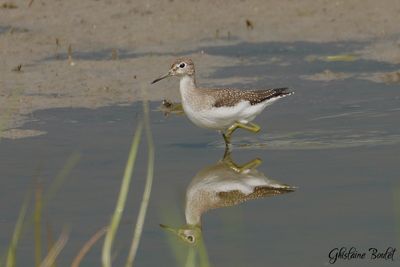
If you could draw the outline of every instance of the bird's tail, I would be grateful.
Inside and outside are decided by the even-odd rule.
[[[273,92],[274,92],[270,98],[281,97],[289,96],[290,95],[294,94],[294,92],[290,91],[289,92],[289,88],[276,88],[271,90],[273,90]]]

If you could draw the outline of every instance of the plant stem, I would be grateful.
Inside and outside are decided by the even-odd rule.
[[[142,200],[133,236],[131,246],[127,260],[126,265],[124,266],[128,267],[132,266],[137,252],[142,232],[147,210],[151,192],[153,179],[154,175],[154,160],[155,156],[154,147],[150,125],[149,116],[149,111],[148,102],[143,102],[145,122],[145,128],[148,150],[148,158],[147,173],[146,182],[145,186]]]
[[[129,189],[131,178],[133,172],[141,136],[143,125],[141,121],[136,130],[133,140],[125,170],[119,194],[118,199],[115,210],[110,223],[105,239],[102,252],[102,263],[103,267],[111,267],[111,255],[112,245],[120,222],[125,205]]]

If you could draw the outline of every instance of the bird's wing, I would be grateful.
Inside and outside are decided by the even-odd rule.
[[[278,195],[286,193],[292,192],[296,189],[292,187],[279,188],[264,186],[256,186],[253,192],[249,194],[245,194],[237,190],[230,191],[226,192],[218,192],[217,194],[221,200],[221,206],[231,206],[239,204],[246,201],[265,197]]]
[[[288,92],[288,88],[278,88],[274,89],[254,90],[246,90],[224,89],[209,89],[208,93],[212,94],[216,100],[215,101],[213,107],[230,107],[235,105],[241,101],[249,101],[251,105],[254,105],[273,98],[278,97],[289,95],[293,92]]]

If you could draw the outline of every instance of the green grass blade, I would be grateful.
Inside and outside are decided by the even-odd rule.
[[[41,255],[42,242],[41,239],[41,227],[42,205],[42,195],[43,189],[41,184],[37,183],[35,190],[35,200],[34,221],[34,228],[35,258],[35,267],[36,267],[40,266],[41,260],[42,262]]]
[[[52,227],[49,221],[47,221],[46,223],[46,227],[47,245],[47,253],[49,253],[54,246],[53,233]],[[50,266],[52,267],[56,267],[56,262],[55,262]]]
[[[143,127],[143,123],[140,122],[136,130],[131,147],[123,178],[115,210],[110,222],[109,229],[107,232],[103,246],[102,253],[102,261],[103,267],[111,267],[111,253],[113,241],[115,237],[122,215],[125,205],[129,189],[131,178],[135,163]]]
[[[44,197],[41,191],[40,201],[35,201],[35,210],[27,222],[24,220],[27,212],[28,201],[26,199],[21,209],[16,225],[10,245],[7,251],[6,257],[6,267],[10,267],[15,266],[16,258],[15,259],[16,248],[19,240],[22,234],[27,227],[33,222],[35,226],[35,257],[36,267],[37,261],[36,261],[41,255],[41,245],[40,246],[40,250],[36,250],[39,245],[37,244],[41,244],[41,232],[40,226],[41,222],[41,216],[43,208],[48,201],[52,198],[61,186],[63,182],[70,172],[75,166],[80,158],[80,153],[75,153],[69,157],[66,163],[62,169],[58,174]]]
[[[22,206],[16,223],[11,242],[7,254],[6,266],[8,267],[12,267],[16,266],[16,251],[18,243],[22,234],[25,216],[27,212],[27,210],[29,203],[30,198],[30,194],[28,194],[28,195],[25,199]]]
[[[126,264],[126,267],[132,266],[139,246],[140,241],[146,214],[151,193],[152,186],[154,174],[154,161],[155,155],[153,139],[150,124],[149,113],[149,109],[148,102],[143,102],[145,122],[145,131],[147,140],[148,152],[148,157],[147,174],[145,187],[141,204],[137,220],[131,245]]]
[[[175,266],[185,266],[185,262],[187,261],[187,257],[186,253],[188,248],[188,246],[181,241],[176,235],[172,235],[170,232],[164,231],[168,246],[171,251],[171,253],[174,257],[176,262]],[[171,203],[167,206],[164,206],[160,208],[159,212],[162,219],[163,223],[167,223],[167,225],[182,225],[184,221],[180,213],[180,210],[178,209],[179,205],[175,202],[176,203]]]
[[[210,263],[209,260],[206,246],[204,242],[204,239],[201,239],[198,245],[198,249],[200,264],[201,267],[210,267]]]
[[[43,205],[44,205],[50,201],[54,196],[56,194],[66,178],[79,161],[81,156],[80,153],[73,153],[67,160],[60,172],[59,172],[50,186],[46,192],[46,193],[43,198]]]
[[[107,227],[103,227],[94,234],[84,245],[78,253],[71,265],[71,267],[79,267],[81,262],[85,256],[90,250],[93,246],[107,231]]]
[[[191,247],[188,249],[188,253],[186,261],[185,267],[195,267],[196,265],[196,252],[195,248]]]
[[[62,250],[65,246],[68,240],[68,232],[67,230],[63,230],[59,238],[54,245],[42,262],[40,265],[40,267],[51,267],[56,260],[58,256],[61,252]]]

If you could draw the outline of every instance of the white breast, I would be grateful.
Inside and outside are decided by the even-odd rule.
[[[193,78],[188,76],[185,76],[180,79],[180,91],[182,99],[182,105],[186,115],[194,124],[200,127],[221,130],[225,130],[236,122],[247,123],[253,120],[257,115],[263,111],[265,107],[275,102],[278,98],[271,99],[255,105],[251,105],[249,101],[242,101],[231,107],[211,107],[210,97],[200,93],[195,90],[201,90],[196,88]]]

